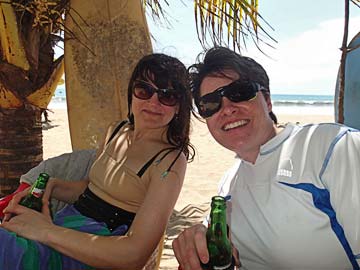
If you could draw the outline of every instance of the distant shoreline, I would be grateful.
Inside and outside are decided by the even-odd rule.
[[[300,114],[311,115],[334,115],[334,107],[333,103],[324,104],[320,103],[311,103],[303,104],[295,103],[279,104],[273,101],[273,110],[275,114],[283,114],[296,115]],[[53,99],[50,103],[48,107],[49,110],[67,110],[66,100]]]

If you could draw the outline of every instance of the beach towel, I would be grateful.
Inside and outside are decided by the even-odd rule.
[[[50,270],[95,269],[72,258],[62,254],[51,248],[38,242],[24,238],[0,228],[0,270]],[[54,216],[54,224],[79,231],[105,236],[124,235],[128,229],[127,225],[121,225],[111,233],[104,222],[100,222],[82,215],[75,209],[73,205],[67,205]]]

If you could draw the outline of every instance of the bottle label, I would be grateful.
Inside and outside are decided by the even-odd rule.
[[[216,270],[224,270],[229,268],[232,264],[233,263],[229,263],[229,264],[222,266],[213,266],[213,269]]]
[[[41,189],[35,187],[31,190],[33,191],[31,192],[33,196],[35,196],[37,198],[41,198],[44,192],[44,191],[45,190]]]

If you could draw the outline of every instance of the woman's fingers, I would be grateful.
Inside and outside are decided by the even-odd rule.
[[[11,203],[13,204],[9,204],[4,210],[5,215],[4,216],[3,222],[6,222],[10,220],[13,216],[18,215],[24,213],[27,209],[26,207],[22,206],[17,203]]]
[[[43,214],[23,206],[19,205],[10,206],[10,210],[15,214],[8,222],[3,222],[0,226],[5,229],[13,232],[20,236],[33,240],[41,241],[41,239],[46,239],[48,231],[51,231],[53,225],[51,221],[48,217]]]
[[[51,177],[47,183],[43,196],[43,202],[50,201],[50,198],[54,188],[56,184],[56,179],[52,178]]]
[[[3,222],[9,221],[14,214],[17,214],[14,212],[15,206],[17,206],[18,205],[23,197],[27,195],[30,189],[30,187],[16,194],[15,194],[11,200],[8,205],[3,211],[4,215]]]

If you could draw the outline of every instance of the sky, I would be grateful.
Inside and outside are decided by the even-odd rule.
[[[242,54],[253,58],[265,68],[270,78],[270,86],[272,94],[301,94],[334,95],[337,75],[340,62],[341,53],[339,49],[342,43],[344,24],[344,1],[340,0],[259,0],[259,11],[263,18],[271,25],[274,30],[264,24],[266,30],[278,43],[267,40],[275,49],[263,44],[259,45],[266,55],[262,53],[253,45],[251,39],[247,43],[247,48],[242,50]],[[150,31],[153,36],[153,51],[166,53],[180,59],[187,66],[195,62],[196,56],[203,50],[197,38],[194,15],[193,0],[167,0],[170,5],[165,7],[171,26],[155,22],[148,16],[148,23]],[[360,31],[360,9],[351,3],[350,8],[350,20],[348,42]]]

